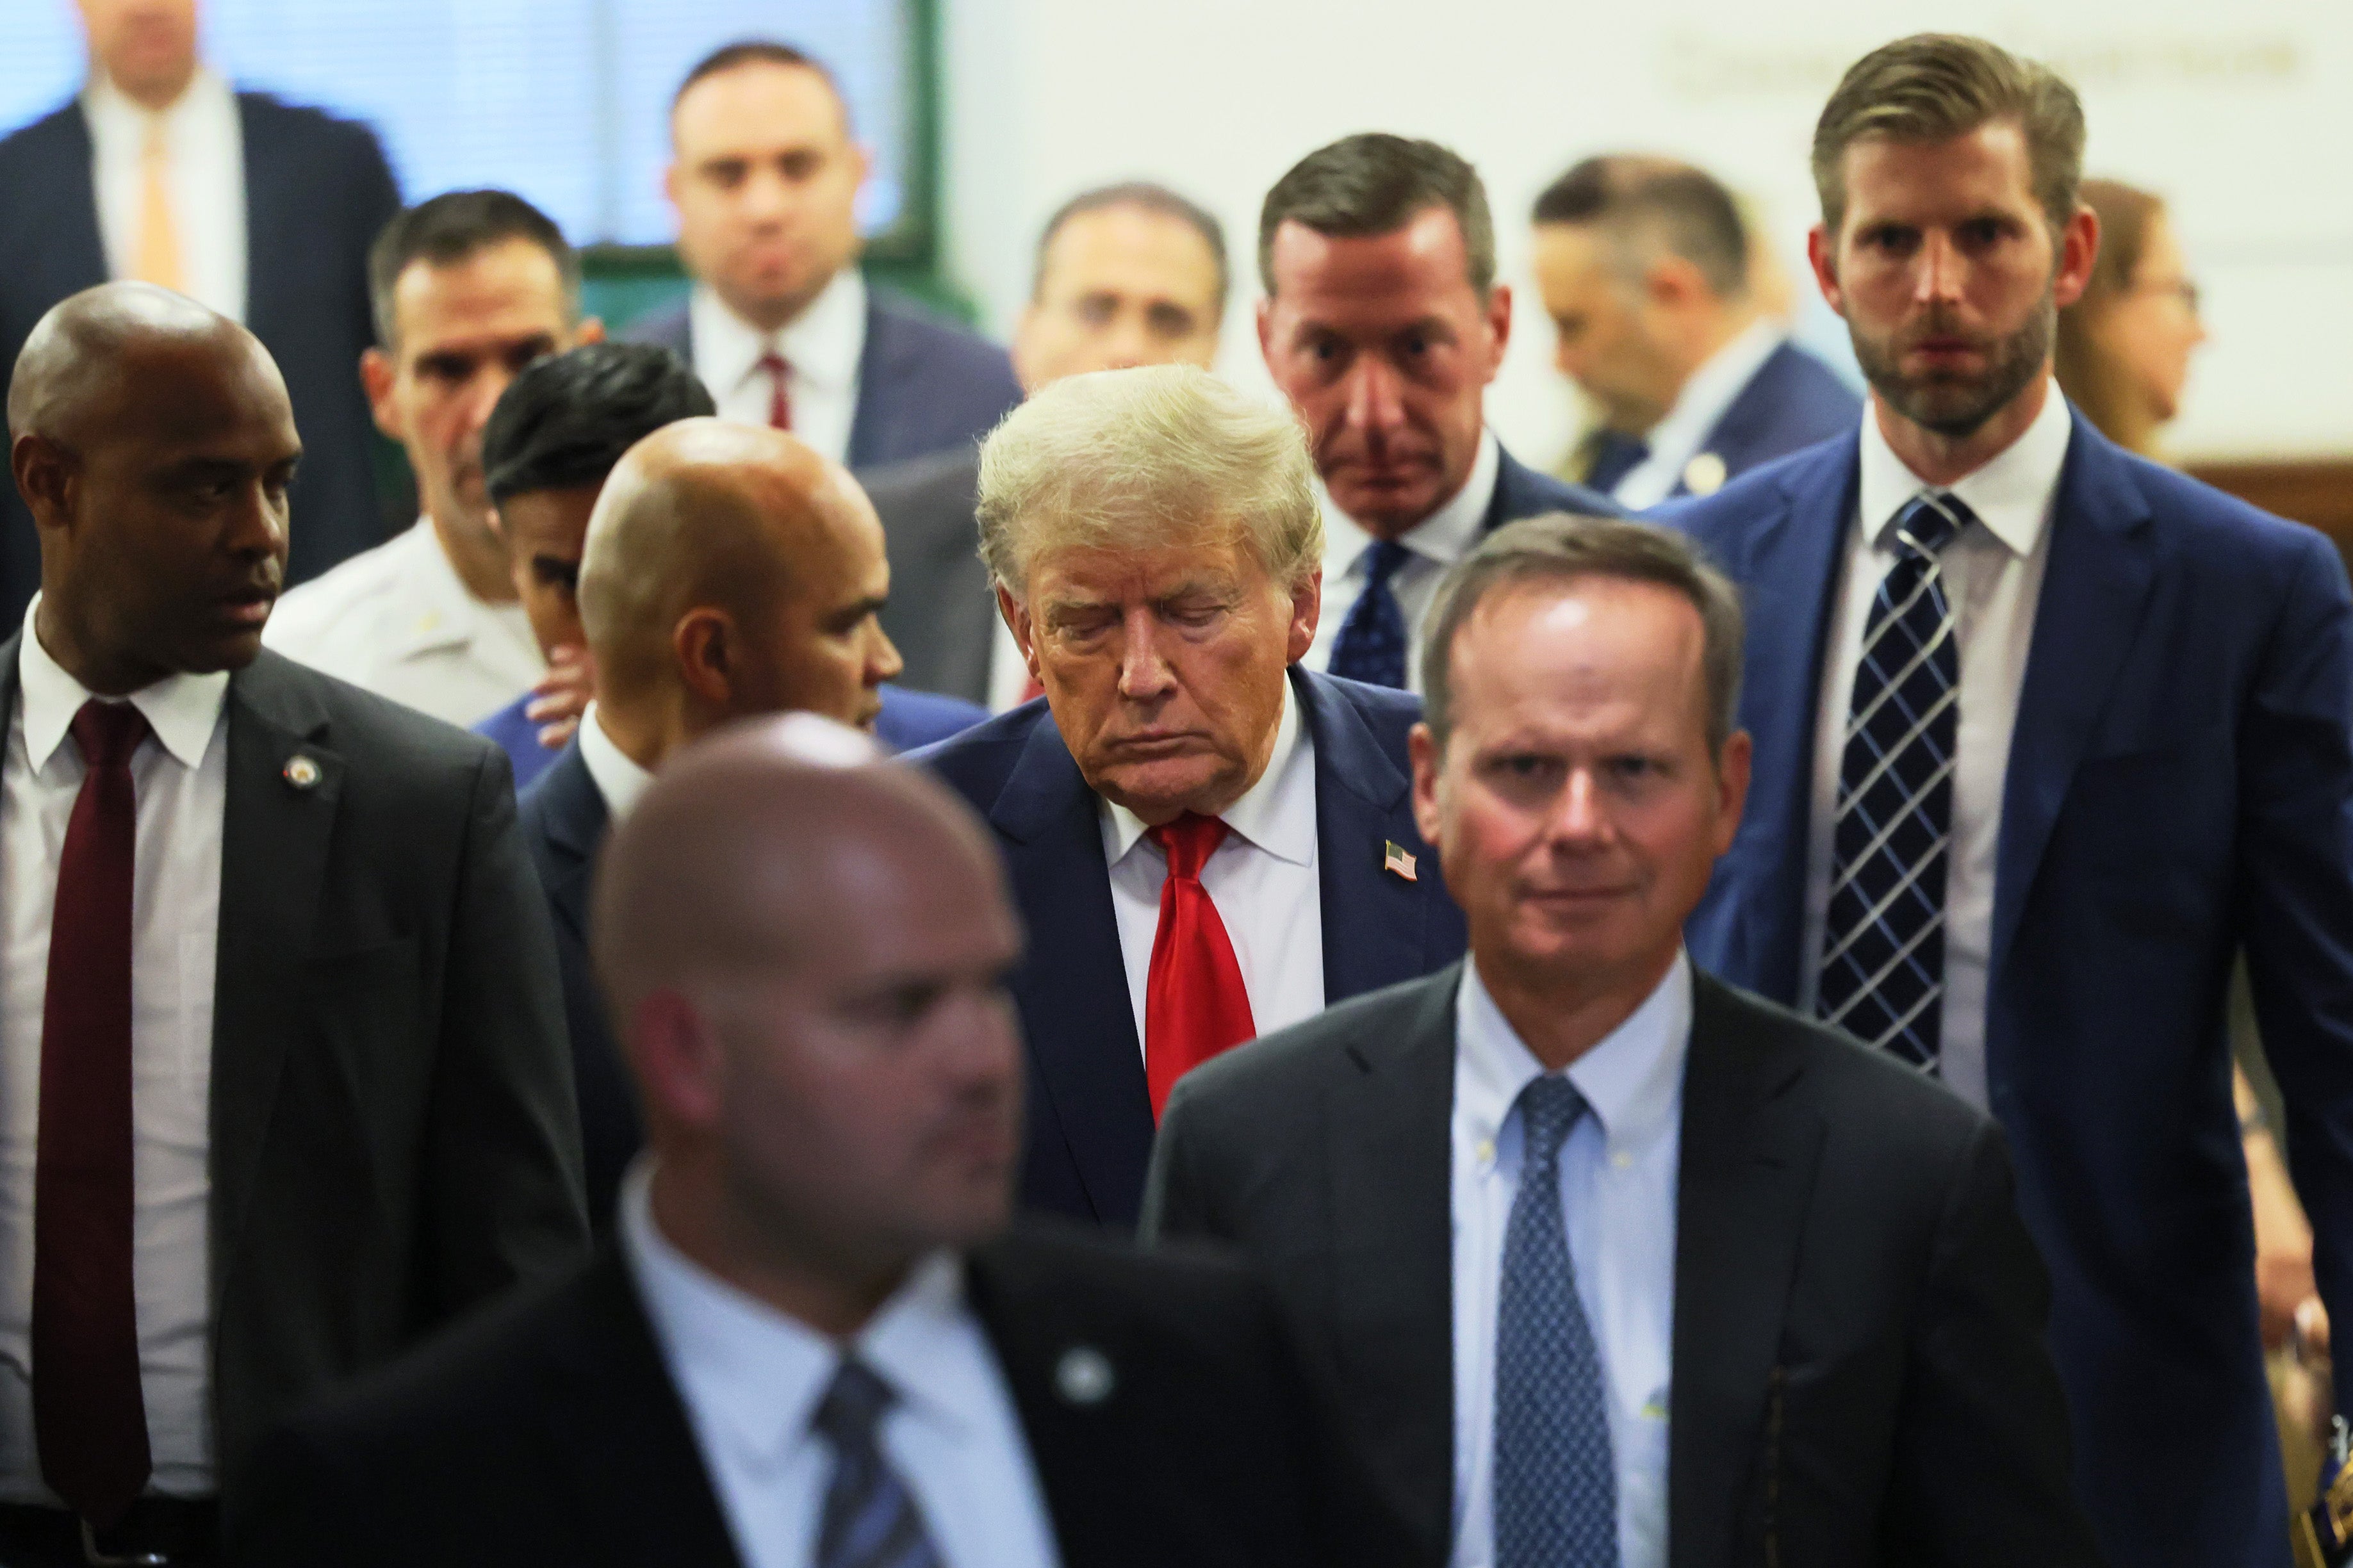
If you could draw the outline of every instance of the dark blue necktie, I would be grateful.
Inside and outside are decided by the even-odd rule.
[[[1846,728],[1833,826],[1832,877],[1818,1005],[1824,1020],[1931,1073],[1938,1068],[1944,979],[1945,910],[1957,725],[1959,671],[1955,618],[1941,574],[1938,553],[1974,518],[1964,503],[1951,496],[1923,492],[1899,512],[1895,525],[1896,560],[1881,584],[1867,619]]]
[[[1596,1342],[1579,1300],[1562,1210],[1558,1161],[1562,1143],[1587,1106],[1577,1089],[1564,1078],[1537,1077],[1519,1096],[1524,1151],[1518,1184],[1507,1223],[1498,1301],[1494,1388],[1493,1523],[1495,1568],[1616,1568],[1620,1562],[1614,1468],[1603,1372]]]
[[[837,1458],[823,1505],[813,1568],[940,1568],[940,1559],[925,1528],[918,1504],[881,1452],[878,1436],[881,1422],[896,1397],[892,1389],[855,1357],[845,1357],[812,1420],[812,1426],[831,1444]]]
[[[1643,438],[1612,430],[1605,430],[1595,444],[1594,456],[1585,481],[1588,487],[1607,494],[1612,492],[1623,479],[1649,458],[1650,451]]]
[[[1335,676],[1394,689],[1406,688],[1408,633],[1404,616],[1391,589],[1389,581],[1411,553],[1397,541],[1378,540],[1365,552],[1366,582],[1346,617],[1333,649],[1328,673]]]

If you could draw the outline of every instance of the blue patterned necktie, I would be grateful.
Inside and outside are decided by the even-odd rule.
[[[1366,552],[1366,584],[1349,611],[1333,649],[1328,672],[1335,676],[1396,689],[1407,687],[1407,629],[1404,616],[1390,587],[1390,579],[1411,553],[1396,541],[1378,540]]]
[[[835,1450],[835,1465],[824,1500],[813,1568],[940,1568],[940,1559],[926,1531],[918,1503],[884,1457],[879,1444],[880,1423],[896,1398],[892,1389],[855,1357],[845,1357],[812,1419],[812,1426]]]
[[[1620,483],[1651,456],[1644,438],[1612,430],[1604,430],[1595,444],[1593,458],[1585,479],[1588,487],[1606,494],[1612,493]]]
[[[1616,1568],[1620,1562],[1614,1468],[1604,1377],[1597,1345],[1577,1294],[1561,1204],[1559,1153],[1565,1139],[1587,1106],[1578,1090],[1565,1078],[1537,1077],[1519,1096],[1524,1152],[1518,1185],[1507,1223],[1498,1302],[1494,1396],[1493,1520],[1495,1568]]]
[[[1946,901],[1959,689],[1957,636],[1937,556],[1974,515],[1956,497],[1925,492],[1905,505],[1895,520],[1896,560],[1879,587],[1867,619],[1846,729],[1833,822],[1832,879],[1819,992],[1820,1016],[1869,1046],[1884,1048],[1927,1072],[1937,1070],[1941,1039]]]

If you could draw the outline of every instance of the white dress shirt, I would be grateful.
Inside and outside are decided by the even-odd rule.
[[[1945,589],[1956,615],[1960,683],[1947,877],[1940,1076],[1947,1085],[1981,1110],[1988,1109],[1985,1022],[2002,796],[2011,742],[2048,554],[2051,513],[2072,430],[2070,409],[2054,382],[2034,423],[2003,452],[1949,489],[1979,520],[1958,533],[1939,554]],[[1859,507],[1846,551],[1841,586],[1832,601],[1815,742],[1800,988],[1801,1010],[1816,1010],[1834,854],[1833,828],[1847,720],[1872,599],[1896,559],[1892,525],[1900,508],[1929,487],[1886,444],[1872,402],[1865,402],[1860,453]]]
[[[111,278],[131,278],[140,253],[145,188],[144,152],[150,129],[160,121],[169,162],[166,178],[185,293],[221,314],[241,321],[247,313],[248,273],[247,195],[242,157],[242,126],[235,94],[226,80],[200,67],[179,99],[159,114],[152,113],[118,89],[102,71],[95,71],[80,100],[93,142],[94,195]]]
[[[1562,1210],[1578,1298],[1606,1373],[1621,1568],[1664,1568],[1667,1559],[1669,1425],[1682,1102],[1693,1011],[1693,979],[1687,957],[1680,953],[1659,986],[1624,1023],[1565,1070],[1590,1109],[1567,1135],[1558,1162]],[[1493,1560],[1493,1427],[1497,1313],[1505,1234],[1522,1166],[1523,1120],[1514,1106],[1522,1089],[1545,1071],[1486,992],[1474,963],[1466,964],[1456,1004],[1457,1055],[1451,1132],[1455,1398],[1455,1513],[1451,1568],[1486,1568]]]
[[[792,434],[825,457],[846,463],[856,411],[866,330],[867,292],[858,267],[844,266],[797,317],[776,332],[763,332],[736,316],[708,286],[697,285],[690,299],[689,320],[693,364],[725,419],[764,426],[769,425],[774,381],[757,363],[771,351],[786,360]]]
[[[677,1387],[744,1568],[804,1568],[812,1562],[835,1455],[828,1441],[811,1429],[811,1420],[839,1364],[844,1346],[712,1275],[680,1253],[661,1233],[649,1210],[650,1163],[641,1160],[624,1182],[620,1202],[621,1242],[673,1384]],[[921,1265],[849,1346],[900,1395],[882,1423],[880,1441],[891,1466],[915,1499],[944,1568],[1056,1568],[1060,1558],[1027,1438],[993,1347],[965,1299],[960,1260],[942,1252]]]
[[[607,807],[609,824],[616,826],[632,812],[652,781],[653,774],[622,752],[602,726],[596,705],[592,702],[584,712],[577,732],[584,763]]]
[[[1274,747],[1261,779],[1221,816],[1230,830],[1204,865],[1200,879],[1233,945],[1258,1035],[1266,1034],[1321,1013],[1324,1000],[1314,752],[1287,679]],[[1147,986],[1167,861],[1139,816],[1103,800],[1101,823],[1113,905],[1139,1044],[1145,1043]]]
[[[289,658],[456,725],[469,727],[508,705],[542,678],[546,667],[521,603],[488,604],[474,597],[449,562],[429,521],[420,520],[413,528],[284,595],[265,627],[264,644]]]
[[[1788,335],[1771,321],[1759,320],[1725,343],[1686,379],[1672,410],[1643,437],[1650,455],[1623,477],[1610,494],[1621,504],[1637,511],[1658,504],[1671,495],[1724,415]]]
[[[134,1303],[153,1491],[185,1498],[214,1491],[209,1348],[209,1093],[227,769],[226,673],[173,676],[130,696],[153,729],[130,763],[137,797],[132,913],[132,1082]],[[18,659],[19,693],[0,767],[0,900],[6,924],[0,948],[0,1501],[60,1505],[40,1479],[30,1387],[40,1056],[56,883],[69,821],[87,770],[68,729],[90,694],[47,654],[32,629],[39,597],[27,611]]]
[[[1389,578],[1389,586],[1408,628],[1407,678],[1409,689],[1419,692],[1424,621],[1444,572],[1477,544],[1500,473],[1500,447],[1493,431],[1482,430],[1474,462],[1461,489],[1437,510],[1398,539],[1410,553]],[[1341,510],[1318,484],[1325,528],[1322,610],[1315,638],[1304,662],[1314,670],[1328,671],[1334,647],[1348,616],[1366,584],[1375,536]]]

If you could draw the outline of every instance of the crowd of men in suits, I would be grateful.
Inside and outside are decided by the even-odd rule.
[[[1309,153],[1268,192],[1257,237],[1258,337],[1281,407],[1208,374],[1231,278],[1216,220],[1154,184],[1087,192],[1050,221],[1010,353],[870,290],[855,264],[860,153],[824,66],[783,44],[730,45],[694,68],[672,104],[685,307],[608,342],[562,233],[517,195],[459,191],[398,211],[364,133],[227,88],[196,64],[186,0],[90,0],[91,87],[0,150],[0,271],[20,626],[0,662],[0,1563],[1372,1564],[1704,1568],[1718,1564],[2282,1563],[2288,1509],[2265,1389],[2223,1013],[2244,954],[2328,1306],[2353,1295],[2353,590],[2327,542],[2111,446],[2054,389],[2051,334],[2097,255],[2076,95],[2050,69],[1966,37],[1906,37],[1855,63],[1817,123],[1812,269],[1870,382],[1864,403],[1776,328],[1732,197],[1686,164],[1614,155],[1572,167],[1535,206],[1541,295],[1598,422],[1571,483],[1515,460],[1482,417],[1514,317],[1478,174],[1447,147],[1369,132]],[[422,516],[390,540],[299,543],[365,456],[358,397],[416,473]],[[280,278],[269,214],[365,262],[330,335],[317,275]],[[243,119],[237,204],[202,209],[161,156]]]

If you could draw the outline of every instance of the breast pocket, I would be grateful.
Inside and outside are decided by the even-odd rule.
[[[2219,890],[2229,867],[2235,814],[2235,750],[2231,733],[2218,726],[2154,747],[2089,756],[2079,764],[2064,800],[2053,841],[2114,881],[2182,890]]]

